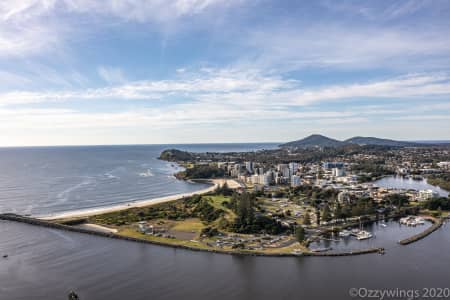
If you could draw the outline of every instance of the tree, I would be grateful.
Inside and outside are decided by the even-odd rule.
[[[233,194],[233,190],[229,188],[229,187],[226,181],[222,186],[218,185],[215,191],[216,194],[220,194],[226,196],[231,196]]]
[[[327,205],[326,205],[323,210],[322,215],[322,220],[326,222],[328,222],[332,219],[329,206]]]
[[[382,199],[392,205],[394,205],[400,207],[404,206],[404,205],[409,203],[409,197],[405,195],[395,194],[389,194]]]
[[[340,219],[344,218],[342,208],[340,204],[341,203],[337,203],[335,207],[334,214],[334,215],[336,219]]]
[[[316,223],[318,227],[320,224],[320,211],[317,207],[316,210]]]
[[[351,214],[353,217],[358,216],[359,216],[363,213],[362,212],[361,208],[357,205],[355,206],[353,206],[351,210]]]
[[[304,217],[303,220],[303,224],[307,226],[311,225],[311,219],[309,213],[310,212],[306,212]]]
[[[305,229],[301,226],[297,226],[295,229],[295,234],[297,241],[301,243],[305,240],[306,236],[306,234]]]

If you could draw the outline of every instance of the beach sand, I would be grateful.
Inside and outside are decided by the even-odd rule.
[[[88,229],[101,232],[108,233],[117,233],[118,231],[117,229],[99,225],[95,224],[88,223],[84,224],[78,225],[76,227],[84,229]]]
[[[189,197],[198,194],[204,194],[215,190],[217,187],[223,185],[226,181],[229,188],[235,188],[240,187],[240,184],[234,180],[230,179],[213,179],[209,181],[214,184],[209,187],[198,191],[187,193],[179,194],[163,197],[150,199],[146,200],[136,201],[118,204],[105,207],[100,207],[78,210],[56,213],[49,215],[38,217],[39,219],[46,220],[68,219],[75,218],[80,218],[92,216],[106,213],[119,211],[137,207],[143,207],[166,202],[174,201],[185,197]]]

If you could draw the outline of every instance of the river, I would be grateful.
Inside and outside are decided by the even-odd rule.
[[[380,179],[374,182],[375,185],[382,187],[388,188],[407,189],[421,190],[430,189],[436,192],[443,197],[448,197],[449,192],[439,187],[428,184],[426,180],[415,180],[411,178],[406,178],[399,176],[389,176]]]
[[[247,257],[198,252],[110,239],[10,222],[1,221],[0,226],[0,254],[8,254],[8,258],[0,258],[0,299],[11,300],[32,300],[65,299],[69,290],[74,289],[82,299],[108,300],[139,299],[213,299],[217,300],[226,299],[351,299],[348,293],[349,288],[406,288],[449,287],[448,280],[450,273],[448,262],[450,245],[450,228],[446,225],[426,238],[408,246],[403,246],[393,243],[386,251],[385,255],[374,254],[348,257],[315,257],[293,258]]]

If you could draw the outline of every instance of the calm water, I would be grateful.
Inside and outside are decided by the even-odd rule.
[[[65,299],[67,292],[74,288],[83,299],[107,300],[140,299],[182,299],[189,300],[214,299],[219,300],[246,299],[352,299],[347,295],[350,287],[382,288],[404,288],[449,287],[450,268],[448,263],[450,246],[450,228],[446,225],[426,238],[406,247],[391,243],[384,256],[376,254],[349,257],[287,258],[244,257],[196,252],[108,239],[8,222],[0,222],[0,254],[9,253],[8,259],[0,258],[0,299],[13,300]]]
[[[374,238],[363,240],[358,240],[354,237],[351,236],[343,238],[338,236],[334,236],[319,242],[311,243],[311,249],[322,248],[332,248],[333,251],[340,251],[356,249],[365,249],[382,247],[386,249],[389,249],[393,247],[398,247],[397,242],[402,239],[415,235],[432,225],[430,221],[425,224],[414,227],[402,225],[397,221],[388,221],[384,223],[388,226],[384,227],[381,222],[374,223],[364,226],[363,229],[372,233]]]
[[[11,212],[23,214],[41,215],[64,211],[110,205],[124,202],[149,199],[181,193],[191,192],[205,188],[204,184],[195,184],[177,180],[173,177],[174,173],[181,170],[177,165],[156,159],[162,150],[169,148],[175,148],[185,150],[202,152],[207,151],[248,151],[258,149],[274,148],[277,144],[197,144],[195,145],[168,145],[122,146],[67,147],[5,148],[0,148],[0,212]]]
[[[439,187],[428,184],[426,180],[414,180],[411,178],[406,178],[399,176],[388,176],[390,177],[385,177],[381,179],[374,182],[375,185],[382,187],[389,188],[408,189],[421,190],[430,189],[437,192],[440,195],[444,197],[448,196],[449,192]]]

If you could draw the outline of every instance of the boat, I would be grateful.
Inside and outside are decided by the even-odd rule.
[[[345,230],[343,230],[339,232],[339,236],[342,237],[347,237],[351,235],[351,231]]]
[[[356,235],[357,234],[360,232],[360,229],[356,228],[353,228],[351,231],[351,233]]]
[[[373,236],[370,232],[363,230],[362,230],[357,234],[356,238],[359,240],[363,240],[368,239],[373,237]]]
[[[400,224],[406,225],[409,226],[414,226],[421,225],[425,224],[425,222],[423,218],[419,217],[412,216],[408,216],[400,219]]]
[[[385,227],[387,227],[387,224],[385,223],[381,223],[380,226]]]

